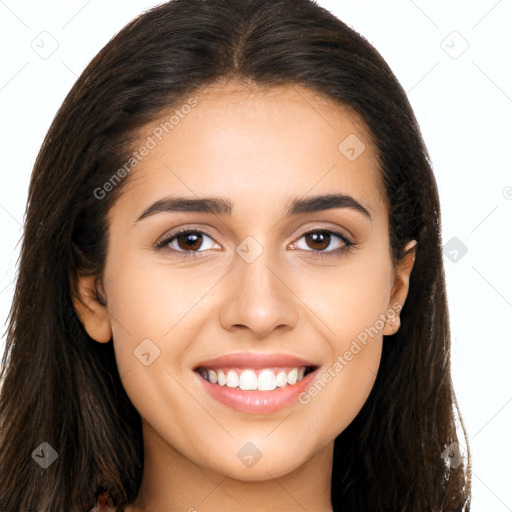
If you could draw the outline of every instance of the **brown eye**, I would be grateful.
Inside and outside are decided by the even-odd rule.
[[[298,243],[293,244],[293,249],[298,248],[314,254],[317,256],[336,256],[356,245],[345,236],[339,233],[329,230],[315,230],[304,234],[300,239],[304,238],[306,247],[300,247]],[[330,247],[330,250],[326,250]]]
[[[325,231],[317,231],[304,235],[309,247],[314,250],[319,250],[321,251],[326,249],[329,245],[331,237],[330,233]]]
[[[205,233],[199,230],[189,230],[183,230],[173,234],[156,244],[157,249],[169,250],[189,256],[193,256],[197,253],[203,252],[208,249],[221,247],[214,242],[212,238]],[[208,239],[210,242],[210,246],[203,247]],[[198,250],[202,247],[202,250]]]
[[[178,243],[178,247],[182,250],[195,250],[199,249],[202,243],[202,236],[204,235],[194,232],[189,233],[181,234],[174,237]]]

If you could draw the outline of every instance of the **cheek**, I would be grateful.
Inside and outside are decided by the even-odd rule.
[[[180,367],[190,345],[190,340],[201,323],[200,318],[207,316],[205,309],[208,303],[207,291],[213,287],[220,277],[208,270],[207,265],[190,268],[171,268],[163,262],[149,264],[145,258],[129,254],[125,254],[116,258],[112,257],[106,266],[104,282],[107,293],[107,303],[111,324],[116,358],[121,376],[131,371],[140,372],[145,367],[140,364],[140,354],[150,353],[151,367]]]
[[[122,259],[105,270],[106,277],[105,281],[108,292],[108,306],[109,312],[114,320],[114,327],[122,337],[128,332],[138,333],[147,336],[161,337],[173,327],[201,297],[201,291],[197,285],[201,282],[195,278],[191,284],[190,277],[190,270],[184,269],[179,270],[173,269],[161,263],[148,263],[146,258],[127,255]]]
[[[295,285],[294,290],[313,314],[310,320],[321,329],[329,339],[332,346],[339,351],[343,351],[346,344],[368,330],[381,331],[384,326],[380,315],[385,314],[388,306],[391,288],[390,282],[391,268],[381,262],[371,261],[358,261],[353,256],[353,260],[330,270],[321,269],[315,274],[308,273],[296,274],[294,279]]]
[[[316,322],[325,334],[325,338],[329,353],[328,361],[320,369],[318,376],[312,384],[298,399],[310,412],[320,431],[328,430],[328,436],[335,437],[346,428],[360,411],[372,390],[379,367],[382,351],[384,322],[381,315],[385,313],[389,297],[389,292],[387,276],[368,270],[364,273],[348,272],[342,276],[338,275],[339,281],[323,288],[323,293],[309,293],[308,304],[322,323]]]
[[[374,385],[379,365],[382,347],[382,337],[376,337],[371,343],[365,346],[361,343],[352,345],[350,349],[337,356],[327,368],[323,368],[317,379],[299,397],[299,401],[304,407],[304,411],[314,422],[312,428],[322,432],[324,438],[333,439],[346,429],[360,411],[367,399]]]
[[[172,410],[181,415],[191,414],[187,407],[191,402],[183,400],[180,382],[181,374],[175,370],[181,368],[188,348],[191,334],[188,328],[196,328],[196,322],[187,327],[190,318],[196,320],[200,306],[201,290],[186,279],[186,270],[182,273],[170,270],[163,265],[148,265],[127,256],[114,267],[112,265],[105,281],[109,286],[108,306],[113,334],[113,344],[117,366],[125,391],[139,413],[152,423],[158,423],[159,417],[167,411]]]
[[[331,278],[301,278],[302,285],[297,295],[304,297],[309,310],[314,313],[310,315],[311,321],[324,333],[330,354],[329,362],[321,370],[315,381],[303,394],[299,401],[307,408],[311,406],[311,411],[323,411],[321,421],[328,426],[332,435],[336,436],[352,421],[364,404],[373,387],[380,363],[382,349],[384,321],[382,316],[386,311],[389,300],[391,267],[384,262],[366,261],[347,265],[333,270]]]

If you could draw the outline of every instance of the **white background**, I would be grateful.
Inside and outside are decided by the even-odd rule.
[[[453,345],[452,362],[454,384],[469,437],[473,467],[473,511],[512,511],[512,439],[512,341],[510,331],[512,323],[512,148],[512,0],[451,1],[433,0],[395,0],[387,2],[352,0],[319,0],[322,5],[366,37],[386,59],[409,96],[434,165],[442,207],[443,244],[465,244],[468,252],[453,262],[446,250],[445,260]],[[29,176],[40,145],[60,104],[80,73],[110,38],[141,11],[158,4],[147,0],[109,0],[26,1],[0,0],[0,41],[3,59],[0,74],[1,137],[0,210],[1,241],[0,262],[0,315],[2,323],[0,354],[4,348],[6,319],[11,304]],[[53,54],[44,59],[37,54],[56,47]]]

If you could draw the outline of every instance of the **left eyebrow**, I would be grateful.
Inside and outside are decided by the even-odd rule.
[[[233,210],[233,203],[226,198],[212,197],[193,198],[181,197],[166,197],[158,200],[145,209],[135,222],[136,223],[154,214],[166,212],[201,212],[219,215],[231,215]],[[369,219],[372,220],[370,213],[363,205],[350,196],[342,194],[327,194],[304,198],[296,198],[287,203],[288,208],[286,215],[290,216],[305,213],[317,212],[335,208],[347,208],[361,213]]]

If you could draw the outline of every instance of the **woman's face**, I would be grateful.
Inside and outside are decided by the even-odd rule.
[[[181,458],[196,466],[243,480],[262,480],[292,472],[314,456],[331,449],[333,441],[357,415],[371,391],[378,370],[384,334],[393,334],[397,330],[383,320],[394,316],[405,301],[413,259],[408,257],[395,273],[391,263],[386,204],[380,192],[376,154],[364,127],[352,113],[299,86],[275,87],[266,91],[230,82],[197,93],[193,108],[177,107],[179,115],[161,136],[158,122],[144,130],[138,148],[152,138],[148,152],[130,172],[129,182],[109,214],[108,254],[100,286],[108,304],[104,308],[90,298],[91,278],[80,281],[90,309],[79,313],[91,337],[105,343],[112,336],[118,368],[126,392],[143,419],[146,455]]]

